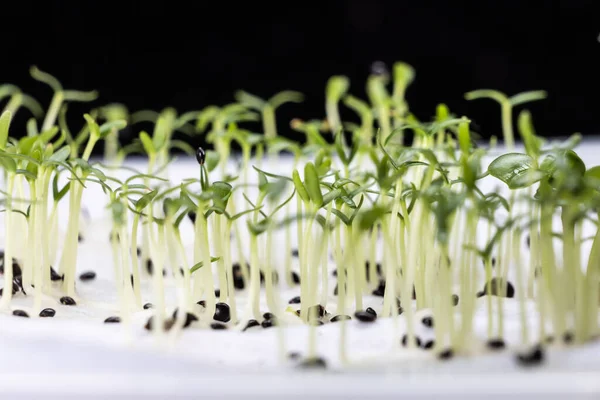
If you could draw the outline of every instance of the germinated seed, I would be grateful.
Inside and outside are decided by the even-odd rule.
[[[203,148],[199,147],[198,148],[196,152],[196,157],[197,161],[200,165],[204,165],[205,161],[206,154]]]

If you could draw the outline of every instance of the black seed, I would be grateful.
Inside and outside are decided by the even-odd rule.
[[[299,304],[301,303],[301,299],[300,296],[297,296],[295,297],[291,299],[290,299],[288,303],[291,304]]]
[[[152,275],[153,273],[153,263],[151,259],[147,259],[146,262],[146,268],[149,275]]]
[[[347,315],[337,315],[330,319],[330,322],[336,322],[344,320],[351,320],[351,317]]]
[[[234,263],[232,267],[233,279],[234,286],[236,289],[240,289],[240,290],[245,288],[245,283],[243,277],[242,269],[240,264],[238,263]]]
[[[293,271],[291,273],[292,282],[295,284],[300,284],[300,278],[299,274]]]
[[[564,343],[569,344],[573,341],[574,335],[570,332],[565,332],[563,336],[563,339]]]
[[[384,297],[385,293],[385,288],[386,284],[384,280],[380,280],[378,287],[372,293],[372,295],[380,297]]]
[[[12,314],[15,316],[24,317],[29,318],[29,316],[25,311],[21,310],[14,310]]]
[[[183,326],[184,328],[189,327],[192,323],[193,322],[198,321],[198,318],[193,314],[189,312],[186,313],[186,318]],[[172,314],[172,319],[175,320],[177,319],[178,311],[178,309],[175,309],[173,315]]]
[[[60,298],[60,303],[64,305],[68,305],[71,306],[76,305],[76,303],[74,299],[68,296],[64,296]]]
[[[412,299],[415,300],[416,300],[416,290],[414,285],[413,284],[412,293]]]
[[[206,162],[205,161],[206,154],[202,147],[198,147],[197,151],[196,152],[196,156],[197,162],[201,165],[202,165]]]
[[[503,339],[490,339],[487,343],[487,347],[492,350],[500,350],[505,348],[505,343]]]
[[[429,328],[431,328],[434,326],[434,322],[432,317],[430,316],[429,316],[422,318],[422,321],[421,321],[423,325]]]
[[[480,291],[476,293],[476,297],[480,298],[481,297],[485,296],[487,294],[483,291]]]
[[[206,307],[206,302],[205,300],[201,300],[197,302],[197,304],[203,307]]]
[[[501,296],[510,298],[514,297],[514,293],[515,291],[513,285],[507,281],[505,287],[505,292],[503,293],[500,292],[500,287],[503,282],[501,278],[492,278],[485,286],[483,292],[485,294],[490,294],[496,296]]]
[[[531,351],[517,355],[517,362],[522,366],[532,366],[540,364],[544,361],[544,351],[540,345],[534,347]]]
[[[39,314],[39,317],[54,317],[56,313],[57,312],[53,309],[51,308],[46,308],[42,310],[41,310]]]
[[[173,319],[169,319],[164,321],[163,326],[163,330],[168,331],[174,325],[174,321]],[[148,319],[148,320],[144,327],[145,327],[146,330],[152,330],[153,328],[154,320],[154,316],[153,316]]]
[[[20,266],[18,262],[15,258],[12,258],[12,263],[13,277],[18,277],[22,275],[22,271]],[[0,253],[0,257],[2,261],[2,265],[0,267],[0,273],[4,275],[4,263],[5,265],[4,253],[2,250]]]
[[[448,349],[441,352],[437,354],[438,359],[443,360],[447,360],[452,358],[454,354],[452,349]]]
[[[408,335],[406,334],[404,334],[401,341],[403,346],[407,346],[408,342]],[[421,341],[419,337],[418,336],[414,336],[415,343],[417,347],[421,347]]]
[[[83,281],[87,281],[95,279],[96,275],[97,274],[93,271],[89,271],[82,273],[79,277],[79,279]]]
[[[319,317],[323,317],[325,313],[325,309],[322,305],[318,304],[319,305],[315,305],[308,308],[308,314],[309,316],[316,315]]]
[[[453,306],[457,306],[459,302],[459,296],[455,294],[452,295],[452,300]]]
[[[131,286],[134,287],[134,277],[132,273],[130,276],[130,278]]]
[[[216,304],[216,310],[213,319],[218,320],[216,321],[226,322],[230,321],[230,308],[228,304],[221,302],[220,302]]]
[[[147,303],[143,305],[143,309],[149,309],[153,307],[152,303]]]
[[[364,322],[371,322],[375,321],[376,317],[376,315],[366,311],[356,311],[354,315],[359,321]]]
[[[258,321],[254,319],[250,319],[247,324],[243,331],[245,331],[250,328],[261,325]]]
[[[216,297],[220,297],[220,293],[221,293],[220,289],[215,289],[215,290],[214,292]]]
[[[142,249],[139,247],[137,247],[136,252],[138,257],[141,256],[142,252]]]
[[[263,318],[267,320],[269,320],[275,318],[275,315],[270,312],[267,312],[263,314]]]
[[[299,358],[300,358],[301,354],[297,352],[292,352],[288,353],[288,358],[293,359],[291,360],[295,360]]]
[[[530,237],[531,236],[527,235],[526,242],[528,249],[530,246]]]
[[[192,211],[191,211],[187,213],[188,218],[194,223],[195,223],[196,217],[196,213]]]
[[[399,306],[401,307],[398,307],[398,315],[404,314],[403,313],[403,307]]]
[[[295,312],[297,316],[300,316],[301,312],[301,310],[296,310]]]
[[[494,267],[495,267],[496,263],[496,258],[494,257],[492,257],[491,262],[491,266]]]
[[[225,324],[217,322],[214,322],[210,324],[210,327],[214,330],[223,330],[227,329],[227,326]]]
[[[291,254],[294,257],[299,257],[299,253],[298,249],[292,249]]]
[[[424,342],[421,347],[426,350],[429,350],[433,348],[435,344],[434,340],[429,340],[425,342]]]
[[[27,295],[26,294],[22,286],[22,277],[17,277],[13,279],[12,288],[12,293],[13,295],[17,293],[20,290],[23,294]]]
[[[51,281],[60,281],[64,279],[64,275],[59,275],[51,266],[50,268],[50,275]]]
[[[121,321],[120,317],[116,316],[112,316],[107,318],[104,320],[104,323],[120,323]]]
[[[277,325],[277,319],[270,319],[268,320],[263,320],[261,324],[262,327],[266,329]]]
[[[376,317],[377,317],[377,314],[373,308],[369,307],[365,310],[365,311],[372,314]]]
[[[80,243],[84,241],[84,238],[81,234],[80,232],[78,235],[78,242]]]
[[[307,359],[301,362],[298,366],[299,368],[308,369],[325,369],[327,366],[325,360],[319,357],[317,357],[313,358]]]

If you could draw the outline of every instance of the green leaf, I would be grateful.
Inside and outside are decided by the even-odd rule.
[[[47,84],[56,92],[62,91],[62,86],[58,80],[53,76],[48,73],[42,71],[34,65],[30,69],[30,74],[32,78],[36,80]]]
[[[215,181],[211,186],[211,190],[214,195],[213,198],[214,206],[219,208],[226,209],[228,201],[231,195],[232,191],[232,187],[229,183],[221,181]]]
[[[194,272],[203,267],[203,262],[201,261],[190,268],[190,274],[194,273]],[[213,263],[220,260],[222,258],[220,257],[211,257],[210,261]]]
[[[103,124],[99,127],[99,133],[101,138],[105,138],[108,134],[112,132],[113,129],[117,131],[121,130],[127,126],[127,121],[123,120],[112,120],[114,121],[110,121]]]
[[[323,205],[323,198],[320,187],[320,183],[318,174],[314,164],[311,162],[305,164],[304,171],[304,177],[307,191],[312,202],[319,208]]]
[[[37,174],[32,171],[28,170],[21,169],[17,169],[15,173],[18,175],[23,175],[29,180],[33,180],[37,179]],[[37,168],[36,166],[36,170],[37,172]]]
[[[94,119],[93,120],[92,116],[86,113],[85,115],[84,113],[84,117],[87,123],[87,125],[90,131],[91,135],[97,139],[101,138],[100,129],[98,125]]]
[[[517,153],[510,153],[499,156],[488,166],[488,172],[493,176],[507,184],[509,188],[514,189],[526,187],[542,179],[545,175],[543,172],[533,169],[534,160],[529,155]]]
[[[293,172],[292,178],[295,188],[303,202],[309,202],[310,198],[307,190],[304,184],[300,178],[299,172],[295,168]]]
[[[146,153],[146,154],[150,156],[155,154],[156,152],[153,142],[149,135],[144,131],[143,131],[139,133],[139,138]]]
[[[326,97],[328,102],[336,103],[339,102],[344,95],[348,91],[350,84],[349,79],[345,76],[337,75],[339,76],[333,76],[328,80],[326,88]]]
[[[0,150],[4,150],[6,148],[6,144],[8,139],[10,123],[11,123],[12,115],[10,111],[4,111],[0,117]]]
[[[486,99],[492,99],[496,101],[501,104],[505,104],[510,101],[507,96],[503,93],[495,90],[487,89],[481,89],[479,90],[471,91],[465,94],[465,100]]]
[[[141,212],[154,198],[157,194],[157,190],[152,190],[152,191],[144,195],[137,200],[135,204],[135,207],[138,212]]]
[[[388,211],[387,209],[381,206],[376,205],[372,208],[364,211],[358,214],[359,229],[363,230],[363,231],[371,229],[377,221],[383,217]]]
[[[265,219],[260,221],[257,223],[255,223],[249,220],[247,220],[247,225],[250,232],[253,236],[257,236],[265,232],[268,228],[270,223],[269,219],[265,218]]]
[[[66,161],[69,156],[71,152],[71,147],[69,146],[65,146],[50,156],[49,161],[58,162],[62,162]]]
[[[522,104],[529,102],[545,99],[547,96],[547,92],[542,90],[536,91],[530,91],[521,93],[513,96],[508,99],[513,107]]]
[[[220,161],[220,155],[215,151],[211,150],[207,150],[205,154],[205,165],[208,172],[212,172],[218,165]]]
[[[295,91],[287,90],[278,93],[271,97],[267,102],[275,109],[283,104],[288,103],[300,103],[304,100],[304,96],[302,93]]]
[[[6,154],[1,154],[0,157],[0,163],[4,169],[8,172],[13,173],[16,171],[16,167],[17,167],[16,163],[13,159],[8,156],[4,155]]]

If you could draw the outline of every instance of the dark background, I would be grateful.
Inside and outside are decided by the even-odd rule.
[[[114,2],[14,2],[3,4],[1,81],[16,84],[47,106],[51,95],[50,89],[30,78],[29,67],[34,64],[58,77],[66,89],[99,90],[100,98],[93,106],[111,102],[123,102],[132,111],[172,106],[181,112],[232,102],[235,89],[244,89],[265,98],[283,89],[299,90],[307,96],[303,105],[284,105],[278,113],[280,134],[295,135],[288,127],[291,117],[320,118],[324,116],[324,86],[330,75],[343,74],[351,79],[351,92],[364,98],[365,79],[373,62],[379,59],[391,66],[394,61],[402,60],[414,66],[417,76],[407,95],[411,110],[424,121],[432,116],[438,102],[447,102],[452,112],[473,118],[487,136],[500,134],[499,106],[491,101],[466,102],[463,98],[465,91],[490,87],[511,94],[526,90],[546,89],[550,98],[530,106],[538,133],[550,136],[564,136],[579,131],[585,135],[600,133],[600,84],[599,1],[402,1],[327,1],[314,2],[277,2],[270,6],[264,2]],[[70,106],[70,120],[74,130],[84,122],[80,116],[89,106]],[[21,110],[15,127],[23,127],[29,112]],[[197,137],[192,144],[201,144]]]

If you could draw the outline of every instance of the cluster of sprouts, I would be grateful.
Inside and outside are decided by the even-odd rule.
[[[242,330],[250,321],[283,320],[286,313],[309,325],[309,356],[315,357],[316,321],[329,322],[325,315],[334,309],[341,328],[340,357],[346,360],[345,333],[353,315],[364,311],[364,296],[383,296],[380,317],[406,318],[406,345],[415,346],[415,312],[430,308],[435,325],[435,350],[466,353],[470,350],[475,311],[482,300],[488,313],[488,337],[495,341],[503,339],[503,302],[514,295],[520,310],[522,344],[537,344],[550,335],[570,338],[581,344],[599,334],[600,234],[597,228],[600,202],[600,167],[588,168],[573,150],[579,142],[578,134],[561,143],[548,143],[535,133],[528,110],[520,111],[516,131],[524,150],[514,150],[513,108],[546,97],[541,90],[508,97],[491,89],[466,93],[467,100],[492,99],[500,104],[505,152],[489,161],[496,144],[477,143],[468,118],[454,116],[445,104],[439,104],[432,121],[422,121],[410,112],[405,94],[415,75],[410,65],[398,62],[390,74],[372,74],[366,81],[367,101],[350,94],[350,81],[344,76],[332,76],[325,89],[325,118],[306,121],[295,119],[290,122],[300,141],[278,136],[275,110],[287,103],[302,103],[303,94],[286,90],[266,100],[242,91],[235,94],[235,102],[221,107],[213,106],[179,115],[174,109],[130,113],[122,104],[107,104],[82,116],[82,128],[75,136],[65,122],[68,102],[96,100],[97,93],[65,90],[55,78],[33,67],[31,77],[50,86],[55,92],[47,112],[33,99],[11,85],[0,86],[0,98],[11,96],[0,118],[0,156],[5,210],[4,285],[0,308],[10,310],[14,279],[33,299],[34,315],[46,306],[48,296],[78,298],[75,282],[83,191],[90,185],[100,185],[106,196],[107,213],[112,220],[111,243],[120,319],[129,326],[135,313],[143,309],[141,286],[147,279],[152,289],[152,332],[158,336],[190,325],[200,303],[206,316],[218,318],[228,306],[226,322]],[[174,147],[197,159],[198,174],[173,183],[168,175]],[[280,287],[299,285],[301,302],[297,313],[280,297]],[[122,146],[119,135],[125,127],[133,131],[140,122],[153,123],[153,132],[140,131],[133,142]],[[137,171],[126,165],[127,156],[135,152],[147,156],[147,171]],[[65,233],[58,231],[58,204],[65,201],[69,204],[68,226]],[[187,257],[181,224],[193,224],[193,257]],[[33,114],[25,128],[10,126],[12,115],[24,108]],[[195,149],[175,135],[201,136],[213,149]],[[178,313],[171,317],[166,293],[171,287],[175,291]],[[276,261],[276,238],[286,241],[283,266]],[[357,113],[353,122],[343,121],[339,112],[343,106]],[[505,188],[485,193],[482,182],[492,179]],[[104,155],[94,159],[92,152],[99,141],[104,141]],[[115,169],[131,172],[126,181],[113,177]],[[525,306],[534,302],[538,324],[532,329],[532,311]],[[268,160],[283,165],[276,169],[265,167]],[[334,288],[330,283],[332,263],[336,271]],[[68,183],[59,186],[60,175],[68,175]],[[584,226],[591,227],[592,235],[583,237]],[[245,297],[244,309],[239,307],[241,292]],[[590,239],[591,251],[581,251]]]

